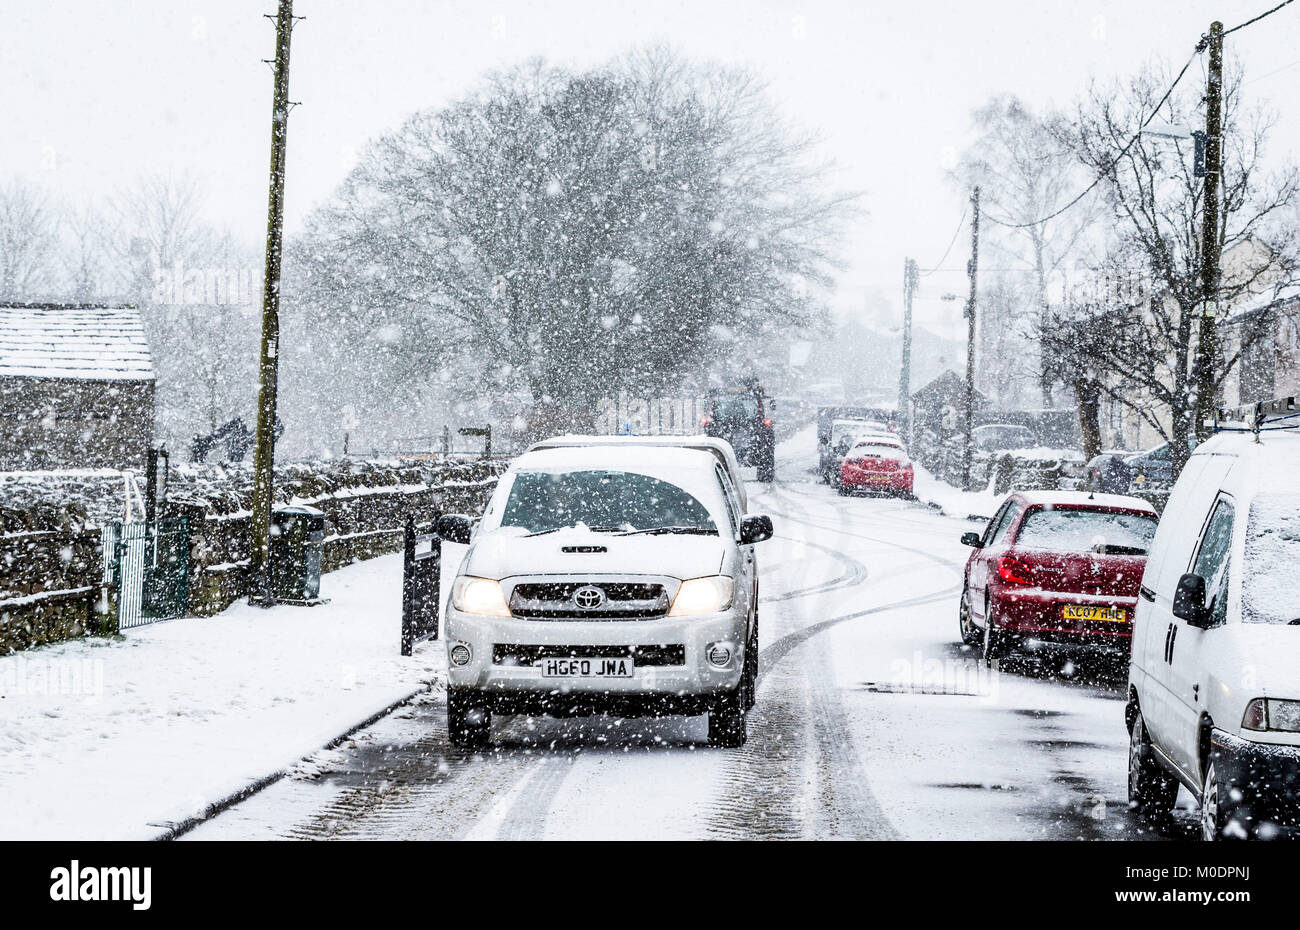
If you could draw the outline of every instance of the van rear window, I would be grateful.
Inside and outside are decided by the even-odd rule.
[[[1253,501],[1248,520],[1242,588],[1242,612],[1244,621],[1267,623],[1300,623],[1300,587],[1296,584],[1297,568],[1300,564],[1300,494],[1260,494]]]

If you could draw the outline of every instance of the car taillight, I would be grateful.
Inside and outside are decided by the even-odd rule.
[[[999,559],[997,565],[998,576],[1003,582],[1011,584],[1031,584],[1030,569],[1025,563],[1013,557],[1005,556]]]

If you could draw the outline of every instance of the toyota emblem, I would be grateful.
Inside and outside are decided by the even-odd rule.
[[[605,600],[605,593],[598,587],[588,585],[582,587],[575,591],[572,597],[575,606],[583,610],[594,610],[602,606]]]

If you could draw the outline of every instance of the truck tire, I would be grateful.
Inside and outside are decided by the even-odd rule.
[[[491,714],[489,710],[466,693],[456,690],[449,690],[447,697],[447,723],[449,739],[453,746],[468,748],[484,748],[490,745],[490,732]]]
[[[719,700],[708,714],[708,745],[724,748],[738,748],[744,745],[747,739],[747,712],[745,691],[743,682],[736,689]]]
[[[774,449],[774,445],[765,442],[758,453],[757,464],[757,477],[760,482],[770,483],[775,481],[776,471]]]

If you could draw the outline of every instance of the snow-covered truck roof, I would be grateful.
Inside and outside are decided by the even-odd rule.
[[[0,377],[44,378],[101,381],[149,381],[154,379],[153,364],[140,313],[135,307],[79,304],[0,303]]]

